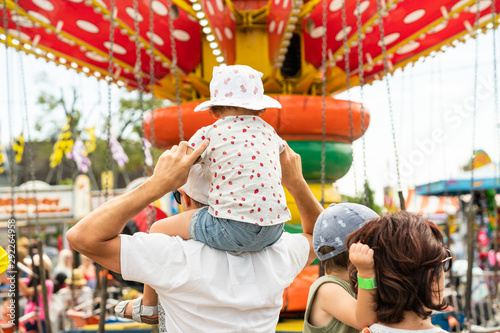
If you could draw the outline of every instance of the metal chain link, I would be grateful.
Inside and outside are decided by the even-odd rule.
[[[141,145],[142,147],[144,160],[143,177],[147,177],[146,154],[146,145],[145,140],[144,114],[144,103],[143,96],[144,92],[142,67],[141,50],[140,32],[139,19],[138,0],[133,0],[134,20],[135,44],[136,63],[134,68],[135,72],[135,76],[138,84],[138,92],[139,106],[141,114],[141,126],[142,136]]]
[[[5,37],[5,50],[6,68],[5,75],[7,79],[6,89],[9,132],[9,139],[11,139],[12,120],[11,111],[11,93],[9,81],[10,77],[9,55],[8,40],[9,38],[7,12],[7,5],[6,0],[2,0],[3,8],[3,25]],[[9,172],[11,196],[11,217],[15,222],[14,203],[14,194],[15,180],[13,151],[12,146],[10,152],[8,159],[9,159]],[[17,292],[19,289],[19,274],[17,269],[11,269],[11,272],[14,276],[14,288],[16,292],[14,293],[15,311],[14,325],[16,329],[19,327],[19,293]],[[14,244],[17,259],[17,237],[14,237]],[[38,302],[36,301],[35,313],[38,308]],[[14,226],[17,236],[17,227],[15,223]],[[38,300],[38,296],[34,299]],[[0,154],[2,154],[1,150]]]
[[[154,110],[155,100],[154,92],[155,80],[155,71],[154,64],[155,66],[154,51],[154,12],[152,6],[154,0],[150,0],[149,5],[149,24],[150,56],[149,67],[150,65],[150,79],[151,107],[151,142],[151,152],[152,162],[154,166],[155,155],[154,157],[155,135]],[[151,226],[156,219],[156,210],[153,205],[147,212],[147,232],[149,233]],[[144,140],[145,140],[144,117],[143,113],[142,122],[142,131]],[[144,170],[146,171],[147,167],[145,158],[144,163]]]
[[[133,0],[134,18],[135,44],[136,59],[135,72],[136,79],[138,83],[139,102],[139,106],[141,114],[141,126],[142,138],[141,142],[144,160],[143,171],[143,177],[148,177],[146,160],[147,156],[147,152],[145,132],[144,117],[145,112],[144,107],[144,101],[143,96],[144,92],[142,67],[140,33],[139,20],[138,0]],[[154,208],[149,209],[149,204],[146,211],[146,217],[147,231],[149,232],[152,223],[151,219],[152,215],[151,212]],[[154,58],[153,53],[150,56],[150,72],[151,70],[151,61],[153,61],[153,67],[154,65]],[[150,47],[153,48],[152,33],[150,36]],[[151,30],[151,11],[150,9],[149,21]]]
[[[322,14],[322,24],[323,28],[322,43],[322,75],[321,73],[322,81],[322,135],[321,158],[321,199],[320,201],[323,208],[325,204],[325,194],[324,196],[325,189],[326,155],[326,86],[327,64],[327,0],[322,0],[323,9]]]
[[[106,121],[106,159],[105,172],[104,197],[104,201],[107,202],[109,189],[109,172],[112,168],[112,162],[110,154],[111,131],[112,109],[111,99],[112,95],[111,87],[113,80],[114,41],[115,19],[115,0],[111,0],[110,5],[110,9],[109,48],[109,57],[107,81],[108,85],[107,89],[108,97],[108,113]],[[105,314],[107,294],[107,275],[104,269],[98,269],[99,272],[97,276],[101,287],[101,301],[100,308],[101,314],[99,318],[98,331],[100,333],[105,333]],[[98,275],[102,273],[102,276]]]
[[[477,104],[477,92],[478,70],[478,60],[479,32],[478,34],[480,13],[479,6],[480,0],[476,0],[476,14],[474,26],[475,48],[474,78],[474,103],[473,108],[472,131],[472,159],[471,182],[471,196],[473,196],[474,191],[473,187],[474,179],[474,167],[475,169],[474,160],[475,155],[476,135],[476,126]]]
[[[345,6],[346,0],[343,0],[342,5],[342,10],[341,14],[342,18],[343,43],[345,68],[346,76],[346,85],[347,93],[348,107],[350,130],[351,153],[352,159],[352,166],[354,182],[355,195],[356,197],[358,193],[357,184],[357,179],[355,157],[355,153],[353,148],[354,140],[354,129],[351,96],[350,92],[351,86],[350,78],[351,80],[350,60],[349,56],[350,50],[347,43],[348,38],[347,37],[346,29],[347,25],[346,12],[346,8]]]
[[[21,89],[23,100],[24,117],[23,121],[26,126],[26,138],[29,145],[26,149],[26,155],[28,162],[28,167],[31,180],[33,184],[33,194],[35,210],[35,220],[36,234],[39,238],[42,235],[39,218],[39,213],[37,195],[37,191],[35,183],[36,178],[35,173],[33,146],[31,140],[31,135],[27,103],[23,57],[21,53],[21,41],[19,40],[18,50],[17,50],[19,57],[19,66],[21,81]],[[45,314],[49,316],[50,309],[48,305],[47,292],[47,288],[45,284],[46,276],[46,272],[45,265],[40,264],[39,270],[40,268],[41,276],[40,283],[42,291],[42,306]],[[39,244],[39,253],[40,263],[42,263],[44,254],[43,247],[43,238],[41,238]],[[18,0],[15,0],[15,12],[18,13],[19,9]],[[15,23],[18,36],[20,35],[20,27],[17,21]],[[49,324],[46,328],[47,333],[51,333],[52,330]],[[27,216],[28,228],[30,228],[29,218]],[[36,313],[39,311],[39,305],[37,305]]]
[[[170,39],[172,58],[172,62],[171,71],[174,76],[175,88],[175,96],[177,108],[178,117],[179,135],[180,141],[184,141],[184,136],[182,118],[182,114],[180,106],[181,101],[180,98],[180,91],[178,79],[178,68],[177,63],[178,63],[175,39],[174,36],[174,27],[172,13],[172,9],[173,5],[171,0],[168,0],[167,5],[168,3],[168,15],[169,27]]]
[[[377,11],[379,22],[380,35],[380,39],[382,51],[382,55],[384,70],[384,79],[386,83],[386,87],[388,98],[388,105],[390,118],[393,147],[395,158],[397,178],[397,184],[401,210],[405,210],[405,204],[402,192],[401,177],[400,178],[399,157],[396,136],[392,103],[390,87],[390,84],[388,76],[388,67],[387,54],[385,40],[384,26],[382,13],[381,0],[377,0]]]
[[[3,0],[3,23],[5,38],[5,59],[6,69],[5,73],[8,81],[10,77],[9,52],[8,44],[9,34],[8,30],[7,7],[6,0]],[[14,153],[13,149],[9,149],[9,172],[11,192],[11,219],[15,219],[14,212],[14,189],[16,180],[15,179],[15,170]],[[10,131],[12,130],[12,109],[10,84],[7,84],[6,87],[8,116],[9,132],[9,138],[11,141],[10,146],[12,147],[14,142],[13,137]]]
[[[469,282],[472,278],[472,271],[474,251],[474,243],[475,235],[474,224],[475,226],[474,217],[474,171],[475,165],[474,165],[476,137],[476,126],[477,104],[477,87],[478,65],[478,32],[480,12],[479,5],[480,0],[476,0],[475,4],[476,6],[476,15],[474,27],[475,47],[474,81],[474,93],[472,127],[472,158],[470,186],[470,200],[468,210],[468,224],[467,222],[468,237],[467,253],[468,261],[467,278]],[[472,317],[471,298],[472,292],[472,288],[471,284],[467,284],[465,295],[466,302],[465,309],[465,315],[467,319],[466,324],[466,329],[470,328]]]
[[[496,33],[495,31],[497,27],[496,18],[496,14],[497,16],[495,1],[492,1],[491,10],[492,15],[493,33],[493,68],[494,90],[494,107],[495,119],[494,123],[495,129],[497,148],[497,157],[500,157],[500,130],[498,122],[499,118],[498,99],[498,84],[497,80],[496,41]],[[494,249],[495,253],[498,252],[498,223],[495,223],[494,228]],[[497,173],[495,176],[495,183],[494,187],[496,188],[500,181],[500,169],[497,167]],[[496,261],[497,264],[494,265],[494,277],[496,282],[498,276],[498,261]],[[495,284],[494,293],[494,300],[498,300],[498,284]],[[496,201],[494,201],[496,206],[495,209],[495,221],[498,221],[498,206],[496,205]]]
[[[108,198],[109,178],[108,172],[112,169],[112,162],[110,154],[111,130],[112,109],[111,100],[112,96],[111,85],[113,80],[113,76],[114,46],[114,39],[115,19],[114,15],[115,7],[115,0],[111,0],[110,15],[110,22],[109,41],[110,45],[109,50],[108,77],[107,76],[108,85],[107,89],[108,97],[108,113],[106,123],[106,160],[105,171],[106,173],[104,190],[105,188],[104,197],[106,202]]]
[[[365,118],[364,95],[364,79],[363,48],[362,33],[363,35],[361,18],[362,14],[360,8],[360,0],[356,0],[357,31],[358,53],[358,70],[360,93],[360,99],[361,103],[360,107],[361,125],[362,145],[363,167],[363,178],[364,182],[363,203],[364,205],[368,206],[368,185],[367,176],[366,153],[366,144],[365,133],[366,129]]]

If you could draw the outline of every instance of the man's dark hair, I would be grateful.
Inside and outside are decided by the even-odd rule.
[[[448,256],[444,246],[441,232],[433,222],[418,215],[404,211],[395,213],[389,213],[379,218],[371,219],[362,227],[348,236],[346,240],[347,247],[354,243],[359,242],[366,244],[374,250],[375,273],[377,286],[375,300],[377,317],[381,323],[389,324],[403,321],[404,311],[412,311],[425,320],[432,314],[427,309],[441,311],[447,306],[441,301],[442,297],[440,290],[435,289],[441,276],[444,272],[442,260]],[[353,265],[349,265],[350,281],[352,289],[357,291],[357,270]],[[437,295],[440,303],[434,303]]]
[[[199,202],[190,197],[196,207],[197,208],[201,208],[206,206],[208,205]]]

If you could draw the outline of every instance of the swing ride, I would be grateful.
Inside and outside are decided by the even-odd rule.
[[[167,148],[191,136],[196,130],[214,121],[208,113],[193,113],[194,106],[210,97],[209,88],[213,67],[219,65],[246,64],[262,72],[265,92],[278,99],[283,106],[283,110],[269,109],[263,116],[302,158],[305,177],[311,185],[322,188],[315,193],[325,204],[325,182],[332,183],[345,175],[353,163],[363,163],[363,182],[366,186],[365,134],[371,118],[363,103],[363,86],[385,78],[389,103],[390,122],[401,210],[405,208],[399,173],[399,159],[392,110],[389,77],[394,71],[437,53],[497,26],[499,0],[438,0],[426,1],[376,0],[107,0],[2,0],[3,18],[0,22],[0,42],[15,49],[86,75],[108,82],[108,114],[105,133],[109,148],[111,119],[111,84],[139,92],[139,102],[143,117],[143,133],[156,147]],[[143,93],[172,101],[175,105],[153,111],[143,101]],[[360,86],[361,103],[350,102],[349,88]],[[354,156],[351,146],[354,141],[362,138],[362,157]],[[348,101],[335,99],[329,96],[348,90]],[[148,230],[156,214],[154,209],[146,220]],[[111,157],[107,153],[106,170],[111,170]],[[103,330],[104,316],[100,316],[99,329]],[[25,118],[27,123],[29,116],[25,105]],[[104,314],[106,303],[102,302],[101,310]],[[108,177],[102,187],[108,189]],[[109,191],[102,191],[106,201]],[[35,225],[39,225],[36,211]],[[33,169],[30,178],[35,181]],[[103,287],[103,300],[107,295]],[[103,286],[107,275],[103,274]],[[27,141],[32,140],[27,132]]]

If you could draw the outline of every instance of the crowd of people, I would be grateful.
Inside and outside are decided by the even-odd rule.
[[[325,209],[314,196],[302,175],[301,159],[260,116],[267,108],[281,108],[280,102],[263,94],[262,74],[247,66],[214,67],[210,90],[210,100],[199,105],[194,111],[208,110],[217,119],[215,123],[201,129],[187,142],[182,142],[161,154],[152,176],[135,189],[98,207],[68,231],[66,237],[73,249],[82,255],[82,266],[73,270],[73,252],[63,250],[53,271],[50,261],[42,260],[45,270],[54,274],[54,281],[47,275],[46,286],[50,294],[57,293],[66,300],[69,296],[65,284],[91,289],[95,280],[94,261],[130,280],[145,283],[143,296],[119,303],[115,310],[118,316],[150,324],[160,323],[160,332],[274,332],[280,313],[283,291],[305,267],[318,258],[326,273],[311,286],[304,322],[304,332],[438,333],[445,331],[432,325],[431,312],[443,310],[444,274],[451,266],[451,256],[436,225],[416,214],[402,212],[380,216],[366,206],[349,203],[334,204]],[[121,234],[126,223],[147,206],[170,191],[185,211],[154,223],[149,233]],[[40,261],[36,254],[27,265],[35,273],[19,288],[28,301],[25,308],[40,295],[39,285]],[[291,218],[283,187],[294,197],[300,215],[303,233],[297,234],[284,233],[284,223]],[[46,320],[42,311],[39,316],[42,325]],[[83,291],[80,303],[86,300]]]
[[[46,325],[50,323],[55,330],[61,327],[61,319],[65,311],[92,298],[96,282],[96,274],[94,262],[82,255],[77,255],[81,263],[76,269],[73,264],[74,254],[70,249],[62,249],[58,254],[55,266],[48,255],[44,254],[41,261],[36,241],[31,241],[24,236],[18,239],[18,262],[22,264],[18,266],[19,306],[16,313],[21,316],[20,327],[21,331],[32,332],[46,332]],[[12,322],[11,312],[9,290],[11,283],[9,271],[5,271],[1,276],[0,293],[2,297],[2,314],[0,322],[5,325]],[[42,275],[41,264],[44,269],[47,300],[49,308],[49,319],[45,315],[43,301],[43,292],[41,284]]]

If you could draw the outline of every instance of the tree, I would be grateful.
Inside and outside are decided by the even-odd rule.
[[[96,137],[96,150],[89,155],[92,171],[95,176],[95,186],[100,187],[100,173],[108,168],[115,170],[115,186],[125,186],[129,180],[143,175],[144,165],[144,155],[142,147],[142,114],[136,93],[134,93],[120,96],[118,109],[112,113],[111,125],[114,133],[118,133],[117,139],[121,144],[129,159],[124,171],[123,177],[119,177],[111,156],[107,157],[106,154],[111,152],[107,148],[107,138],[106,123],[102,122],[100,127],[95,129]],[[48,180],[52,183],[60,184],[62,180],[68,182],[74,179],[78,173],[77,167],[74,161],[64,158],[61,164],[56,167],[57,171],[49,169],[45,166],[41,168],[40,163],[49,164],[48,158],[52,152],[52,148],[62,127],[66,121],[66,117],[71,117],[70,126],[73,139],[79,137],[83,134],[87,117],[78,108],[80,96],[76,87],[70,87],[71,94],[66,94],[62,87],[57,95],[42,90],[37,99],[37,104],[41,106],[43,112],[36,120],[36,127],[40,141],[36,146],[40,148],[37,152],[37,168],[44,169],[49,176]],[[151,107],[151,96],[144,96],[143,105],[145,109]],[[164,107],[166,103],[162,100],[154,99],[154,108]],[[163,151],[153,148],[153,156],[157,158]],[[108,114],[103,114],[100,119],[106,119]],[[91,109],[96,109],[99,105],[94,105]],[[46,121],[51,118],[57,121]],[[106,165],[108,160],[110,164]]]
[[[342,196],[343,201],[344,201],[361,204],[366,206],[370,208],[378,214],[382,214],[382,208],[375,203],[374,197],[374,193],[367,180],[364,187],[364,191],[359,193],[356,197],[354,197],[343,195]],[[365,191],[366,193],[366,199],[365,196]]]

